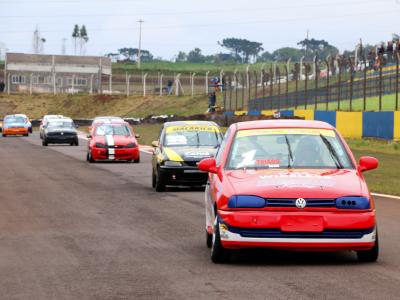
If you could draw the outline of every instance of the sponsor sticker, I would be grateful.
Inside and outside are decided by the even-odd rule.
[[[181,125],[179,126],[171,126],[166,128],[166,133],[170,133],[182,131],[193,131],[198,132],[196,131],[209,132],[219,132],[219,128],[215,126],[204,126],[186,125]]]

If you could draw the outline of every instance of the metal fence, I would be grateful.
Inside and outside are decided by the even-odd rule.
[[[369,61],[362,57],[358,60],[352,58],[336,57],[321,61],[316,58],[311,62],[303,62],[292,64],[288,61],[285,67],[280,68],[275,64],[268,69],[264,69],[260,71],[248,71],[244,73],[234,73],[226,74],[223,78],[223,105],[226,110],[244,110],[249,111],[294,109],[345,110],[351,111],[356,110],[399,110],[399,53],[395,52],[392,57],[378,57],[376,62]],[[389,103],[384,103],[384,96],[390,94],[393,98]]]
[[[3,78],[4,70],[0,67],[0,82],[4,82],[6,86],[4,92],[9,94],[18,93],[25,93],[29,94],[38,93],[65,94],[72,94],[79,93],[124,95],[149,96],[163,96],[167,95],[186,96],[191,96],[206,95],[212,85],[211,78],[222,76],[222,73],[211,72],[199,73],[168,73],[154,72],[143,73],[139,71],[114,74],[110,76],[104,75],[99,79],[97,75],[75,74],[57,74],[28,72],[15,74],[8,72],[6,78]]]

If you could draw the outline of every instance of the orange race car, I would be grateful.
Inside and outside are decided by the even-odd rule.
[[[28,136],[29,134],[29,120],[20,115],[8,115],[4,117],[2,128],[2,136],[5,137],[11,135],[19,135]]]

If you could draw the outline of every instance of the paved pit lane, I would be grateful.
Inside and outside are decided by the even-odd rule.
[[[205,244],[203,194],[202,190],[174,189],[162,194],[152,191],[150,155],[142,153],[141,164],[109,163],[90,164],[86,162],[86,142],[82,139],[80,147],[60,146],[43,147],[36,133],[27,138],[17,137],[0,138],[0,275],[1,299],[232,299],[398,299],[400,291],[400,216],[400,200],[376,198],[382,255],[376,264],[360,264],[352,252],[328,253],[304,253],[269,251],[245,251],[234,254],[231,264],[215,265],[209,260],[209,251]]]

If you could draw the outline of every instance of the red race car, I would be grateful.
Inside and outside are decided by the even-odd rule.
[[[358,165],[346,143],[337,130],[327,123],[316,121],[290,120],[267,120],[237,123],[230,126],[215,158],[203,159],[198,166],[200,170],[209,172],[209,181],[205,192],[206,206],[206,226],[207,246],[211,248],[211,260],[216,263],[229,261],[231,249],[252,248],[258,247],[306,251],[324,251],[355,250],[360,261],[373,262],[378,258],[378,235],[375,217],[375,206],[362,173],[377,168],[378,162],[374,157],[361,157]]]
[[[108,122],[95,124],[88,136],[88,144],[87,161],[92,162],[101,160],[118,161],[126,161],[138,163],[140,162],[140,156],[138,143],[136,139],[139,135],[135,135],[128,123],[123,121],[121,122]]]

